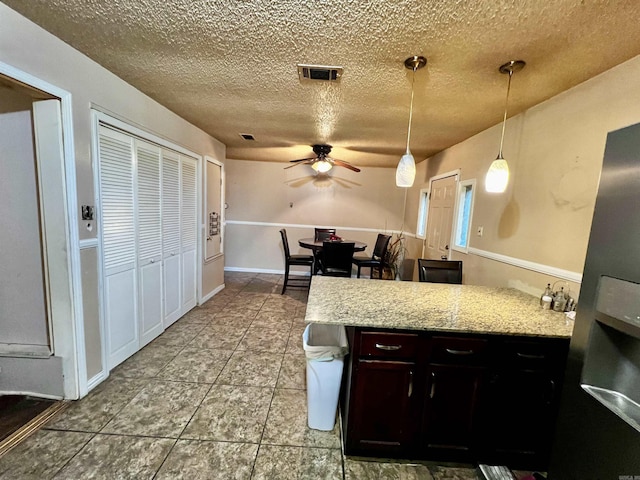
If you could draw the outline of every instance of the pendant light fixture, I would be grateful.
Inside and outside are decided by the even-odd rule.
[[[523,60],[519,60],[507,62],[499,67],[499,73],[509,74],[507,91],[500,144],[499,152],[497,157],[490,166],[485,178],[485,188],[487,192],[494,193],[503,193],[506,189],[509,179],[509,170],[507,162],[503,157],[503,145],[507,115],[507,111],[510,89],[511,81],[513,73],[522,70],[526,64]]]
[[[415,73],[419,69],[423,68],[427,63],[427,59],[422,56],[413,56],[406,59],[404,63],[405,67],[413,71],[411,91],[411,98],[406,150],[405,154],[401,158],[398,164],[396,172],[396,186],[407,188],[413,186],[416,173],[415,160],[411,153],[409,148],[411,129],[414,92]]]

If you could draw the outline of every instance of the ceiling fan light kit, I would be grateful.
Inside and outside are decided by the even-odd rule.
[[[507,110],[512,76],[514,72],[522,70],[527,62],[520,60],[512,60],[500,66],[498,72],[509,75],[507,90],[499,151],[497,158],[493,161],[489,168],[485,177],[485,190],[490,193],[503,193],[506,189],[509,179],[509,168],[507,162],[503,157],[503,145],[507,116]]]
[[[404,63],[405,67],[413,71],[411,91],[411,98],[406,150],[405,154],[401,157],[396,170],[396,186],[406,188],[412,187],[415,180],[416,171],[415,160],[409,149],[411,129],[412,117],[414,93],[415,74],[417,70],[423,68],[427,63],[427,59],[422,56],[413,56],[406,59]]]
[[[327,144],[316,144],[311,146],[316,157],[299,159],[289,161],[294,164],[284,168],[286,169],[291,168],[301,164],[309,165],[313,169],[319,174],[324,174],[330,171],[335,166],[339,166],[344,167],[357,173],[361,171],[360,169],[347,162],[337,159],[332,158],[328,156],[332,150],[332,146]]]

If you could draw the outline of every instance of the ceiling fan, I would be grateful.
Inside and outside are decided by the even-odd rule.
[[[285,167],[285,169],[294,167],[301,164],[310,165],[315,170],[320,173],[327,173],[334,165],[347,168],[355,172],[360,172],[361,170],[347,162],[327,156],[331,153],[332,146],[327,144],[316,144],[312,145],[313,151],[316,155],[315,157],[292,160],[290,162],[295,164]]]

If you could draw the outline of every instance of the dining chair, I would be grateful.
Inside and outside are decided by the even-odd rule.
[[[314,238],[315,242],[323,242],[326,240],[330,240],[331,236],[336,234],[336,228],[315,228]],[[319,249],[314,249],[313,253],[315,261],[315,271],[316,275],[319,271],[322,271],[322,249],[318,248]]]
[[[360,278],[361,268],[370,268],[370,278],[374,278],[374,271],[378,270],[378,278],[382,280],[382,272],[384,267],[384,263],[388,247],[391,237],[391,235],[378,234],[372,255],[370,257],[358,255],[353,257],[352,263],[357,266],[357,278]]]
[[[418,259],[419,281],[422,282],[461,284],[462,282],[462,261],[444,260],[440,260]]]
[[[322,274],[328,276],[351,277],[351,269],[355,243],[351,242],[330,242],[324,241],[322,249]]]
[[[291,255],[290,252],[287,236],[286,229],[282,229],[280,230],[285,256],[285,274],[283,286],[281,294],[284,294],[287,287],[296,287],[309,288],[310,285],[311,275],[308,280],[304,279],[289,279],[290,266],[294,265],[303,266],[308,266],[310,269],[310,275],[313,274],[314,262],[314,257],[311,255],[301,255],[297,254]]]
[[[334,228],[315,228],[315,233],[314,238],[316,242],[322,241],[329,240],[331,235],[335,235],[336,233],[336,229]]]

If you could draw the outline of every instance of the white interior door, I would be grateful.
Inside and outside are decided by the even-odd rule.
[[[134,183],[133,167],[134,163],[133,139],[121,133],[104,127],[100,127],[99,138],[99,159],[101,206],[101,225],[103,252],[103,268],[105,279],[104,291],[105,297],[104,313],[105,319],[108,369],[112,369],[139,349],[139,340],[137,308],[136,245]]]
[[[182,155],[181,160],[181,240],[182,262],[182,313],[186,313],[197,304],[197,290],[196,286],[197,264],[197,169],[196,160]]]
[[[162,149],[162,238],[163,268],[164,306],[164,327],[166,328],[178,319],[181,315],[182,297],[181,293],[182,287],[181,273],[180,216],[181,212],[180,205],[180,157],[174,152]]]
[[[137,181],[138,247],[138,256],[140,303],[140,347],[144,346],[163,332],[162,291],[162,241],[161,218],[160,147],[141,141],[136,139]]]
[[[450,251],[450,243],[456,196],[457,175],[452,175],[432,181],[431,184],[427,223],[427,228],[425,250],[424,257],[430,259],[448,259]]]

